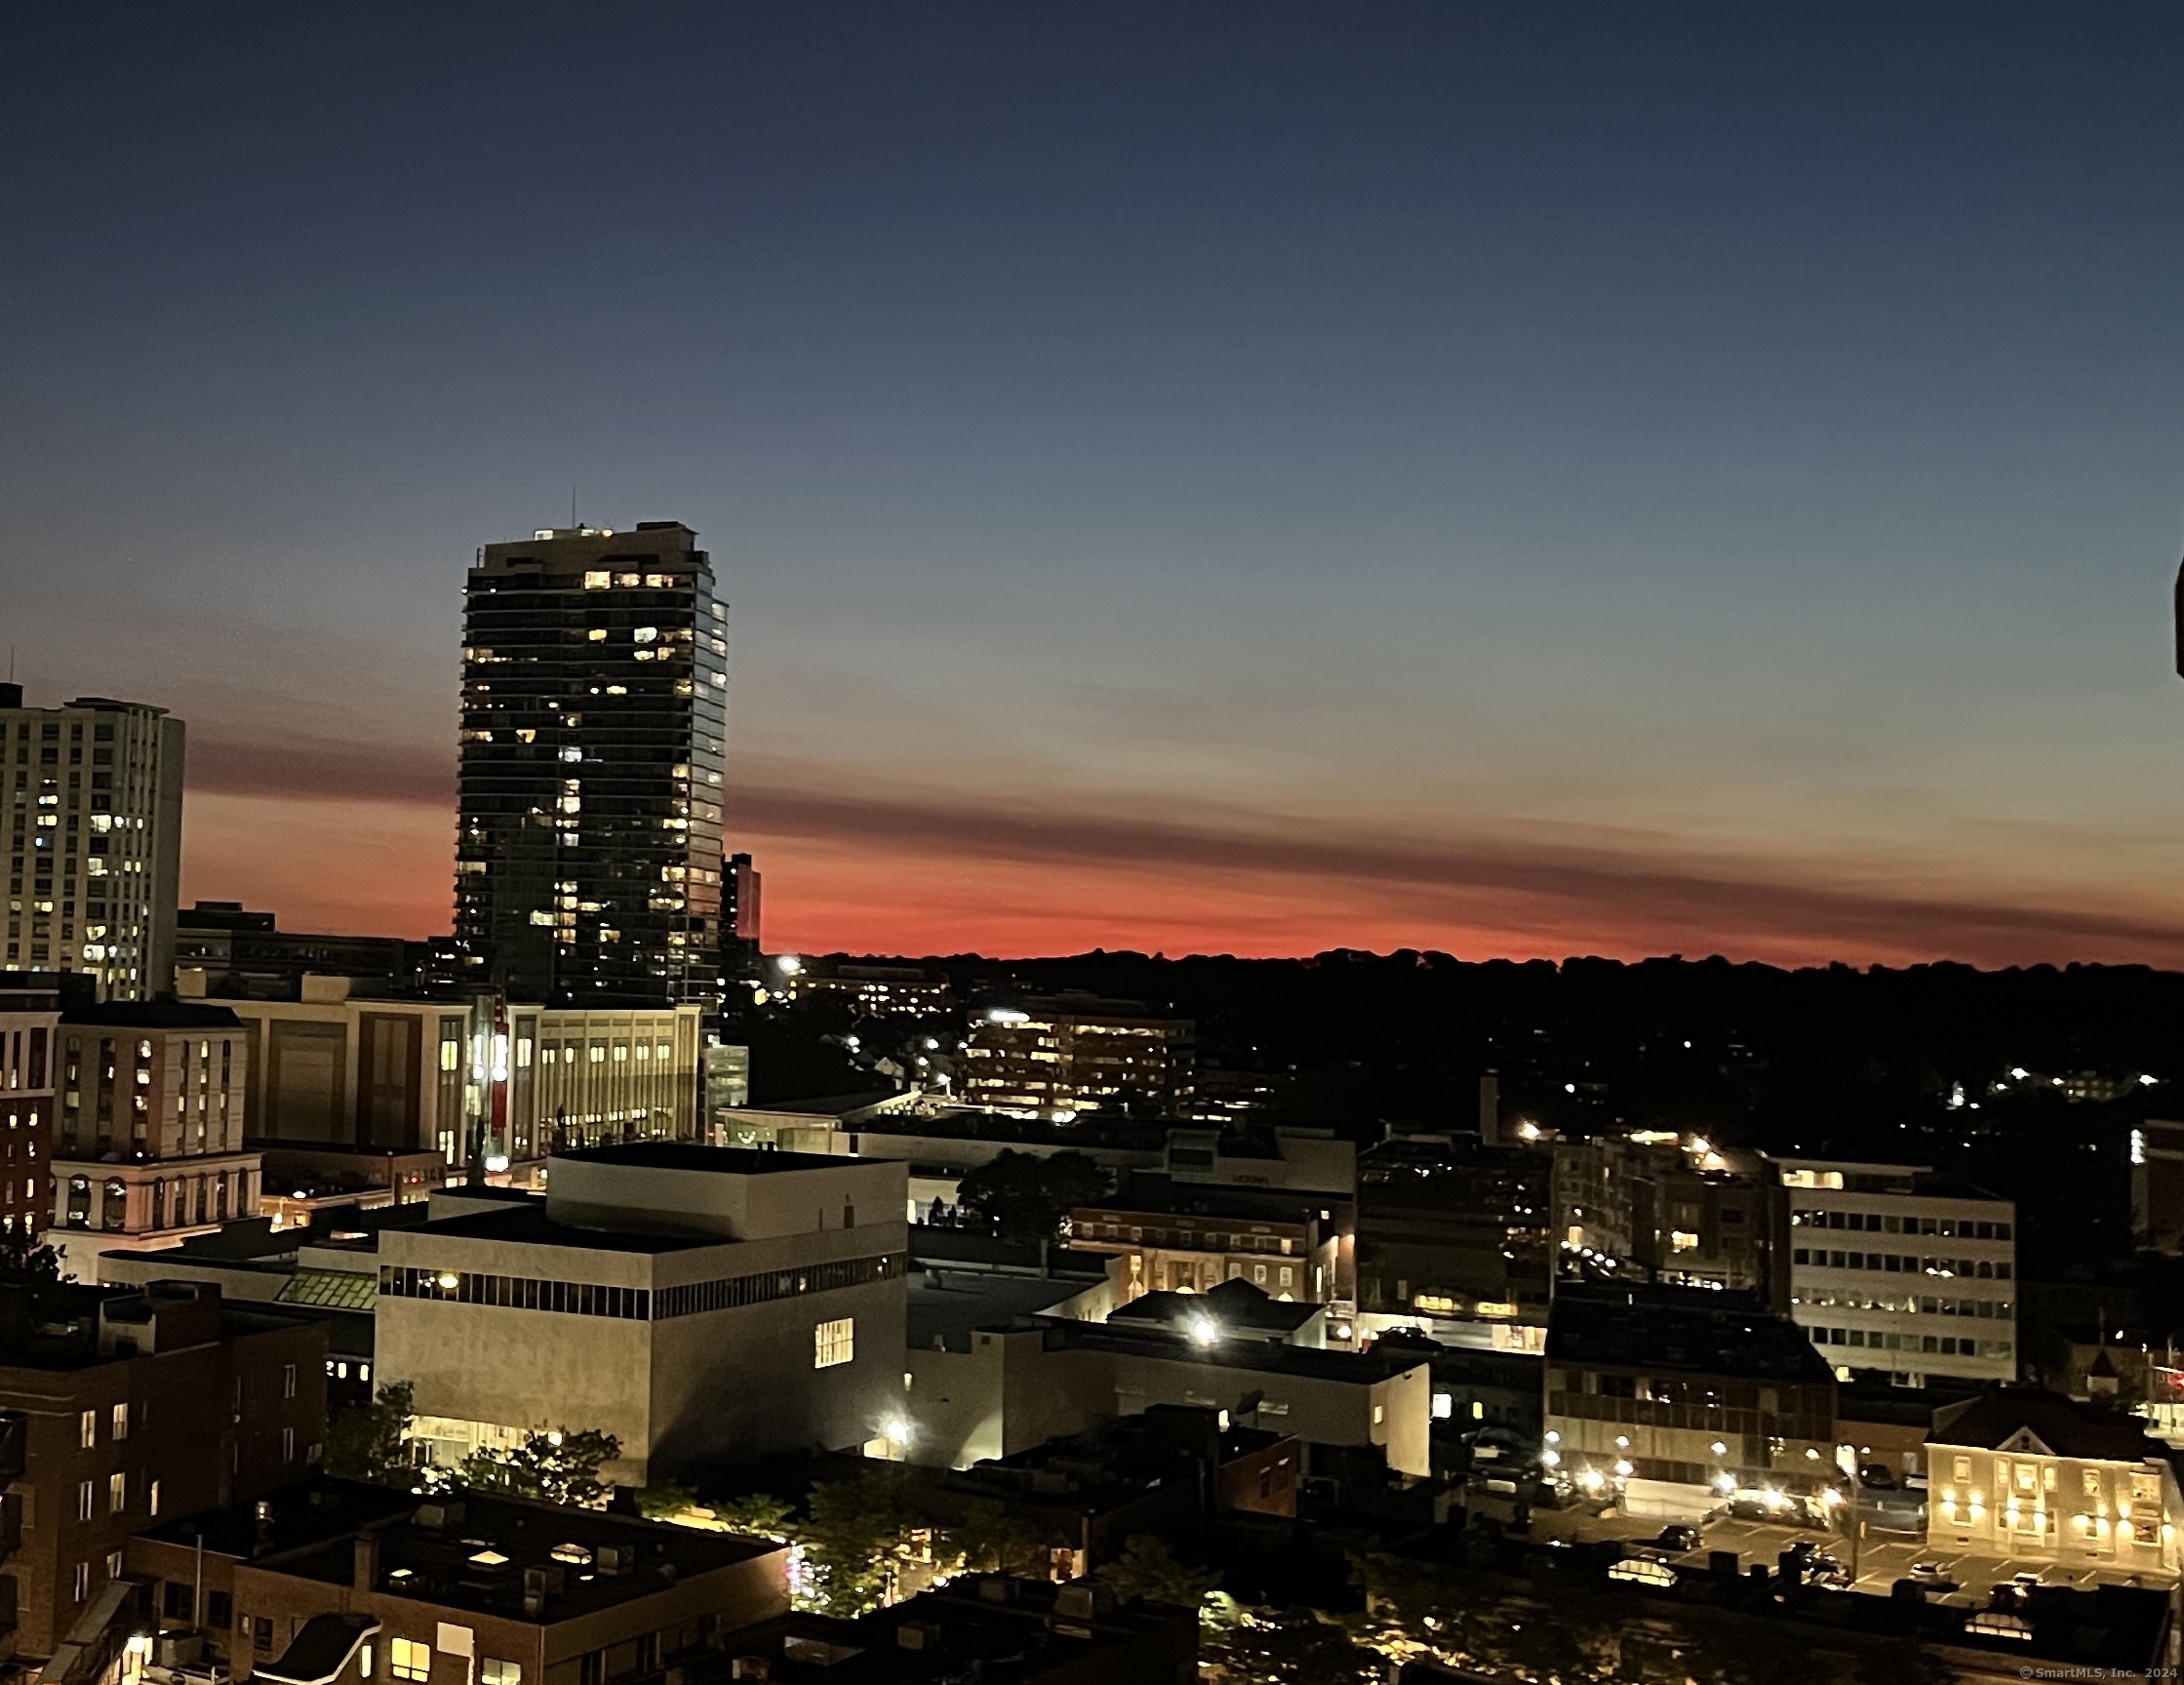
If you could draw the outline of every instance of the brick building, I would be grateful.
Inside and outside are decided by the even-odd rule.
[[[230,1677],[322,1685],[598,1685],[606,1679],[649,1674],[715,1648],[734,1630],[779,1617],[787,1608],[786,1545],[524,1500],[476,1496],[427,1501],[384,1489],[320,1479],[266,1501],[158,1527],[131,1549],[131,1570],[157,1583],[168,1628],[200,1633]],[[205,1607],[191,1607],[201,1583]]]
[[[321,1457],[325,1426],[325,1325],[223,1304],[218,1288],[199,1283],[156,1282],[135,1292],[54,1286],[31,1294],[19,1287],[0,1301],[0,1420],[19,1424],[23,1455],[6,1492],[9,1520],[20,1518],[20,1545],[0,1568],[0,1600],[13,1609],[12,1653],[24,1658],[50,1657],[107,1585],[122,1576],[129,1537],[157,1519],[255,1498],[301,1476]]]

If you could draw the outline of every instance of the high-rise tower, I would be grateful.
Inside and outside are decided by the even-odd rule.
[[[0,840],[8,845],[9,904],[1,962],[8,969],[89,973],[106,999],[135,1001],[173,991],[185,735],[183,724],[157,706],[84,697],[57,708],[24,707],[20,685],[0,684],[0,771],[10,787],[0,818]]]
[[[469,976],[523,999],[582,1005],[717,1000],[721,971],[722,790],[727,658],[725,607],[716,600],[708,555],[680,522],[643,522],[631,533],[586,528],[538,530],[530,541],[485,545],[467,579],[455,933]]]

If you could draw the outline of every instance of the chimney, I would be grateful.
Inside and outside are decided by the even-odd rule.
[[[376,1534],[359,1532],[354,1541],[352,1586],[358,1592],[370,1592],[375,1589],[378,1576],[379,1541]]]
[[[1482,1144],[1489,1147],[1500,1144],[1498,1075],[1495,1071],[1489,1070],[1481,1075],[1478,1092],[1478,1126]]]

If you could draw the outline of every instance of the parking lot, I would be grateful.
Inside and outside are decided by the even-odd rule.
[[[2043,1584],[2087,1589],[2099,1584],[2134,1584],[2130,1568],[2097,1563],[2062,1564],[1977,1555],[1929,1546],[1923,1536],[1869,1528],[1854,1545],[1847,1533],[1721,1517],[1703,1524],[1698,1547],[1686,1553],[1659,1553],[1688,1569],[1707,1567],[1712,1551],[1736,1551],[1741,1571],[1759,1563],[1774,1570],[1782,1551],[1803,1541],[1856,1574],[1856,1590],[1885,1597],[1917,1562],[1934,1562],[1958,1590],[1927,1593],[1933,1600],[1970,1607],[1986,1607],[1993,1587],[2021,1572],[2038,1573]],[[1533,1513],[1533,1537],[1566,1539],[1572,1543],[1616,1540],[1635,1545],[1650,1545],[1662,1524],[1647,1518],[1619,1515],[1594,1516],[1580,1512],[1540,1510]],[[2135,1583],[2159,1587],[2174,1585],[2173,1577],[2140,1574]]]

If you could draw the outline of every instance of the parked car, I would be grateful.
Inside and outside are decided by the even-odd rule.
[[[1700,1542],[1700,1530],[1696,1527],[1685,1524],[1671,1524],[1663,1527],[1653,1542],[1656,1546],[1666,1550],[1685,1552],[1696,1549]]]
[[[1940,1592],[1960,1590],[1958,1584],[1950,1578],[1939,1562],[1927,1560],[1914,1563],[1906,1578],[1926,1589]]]

